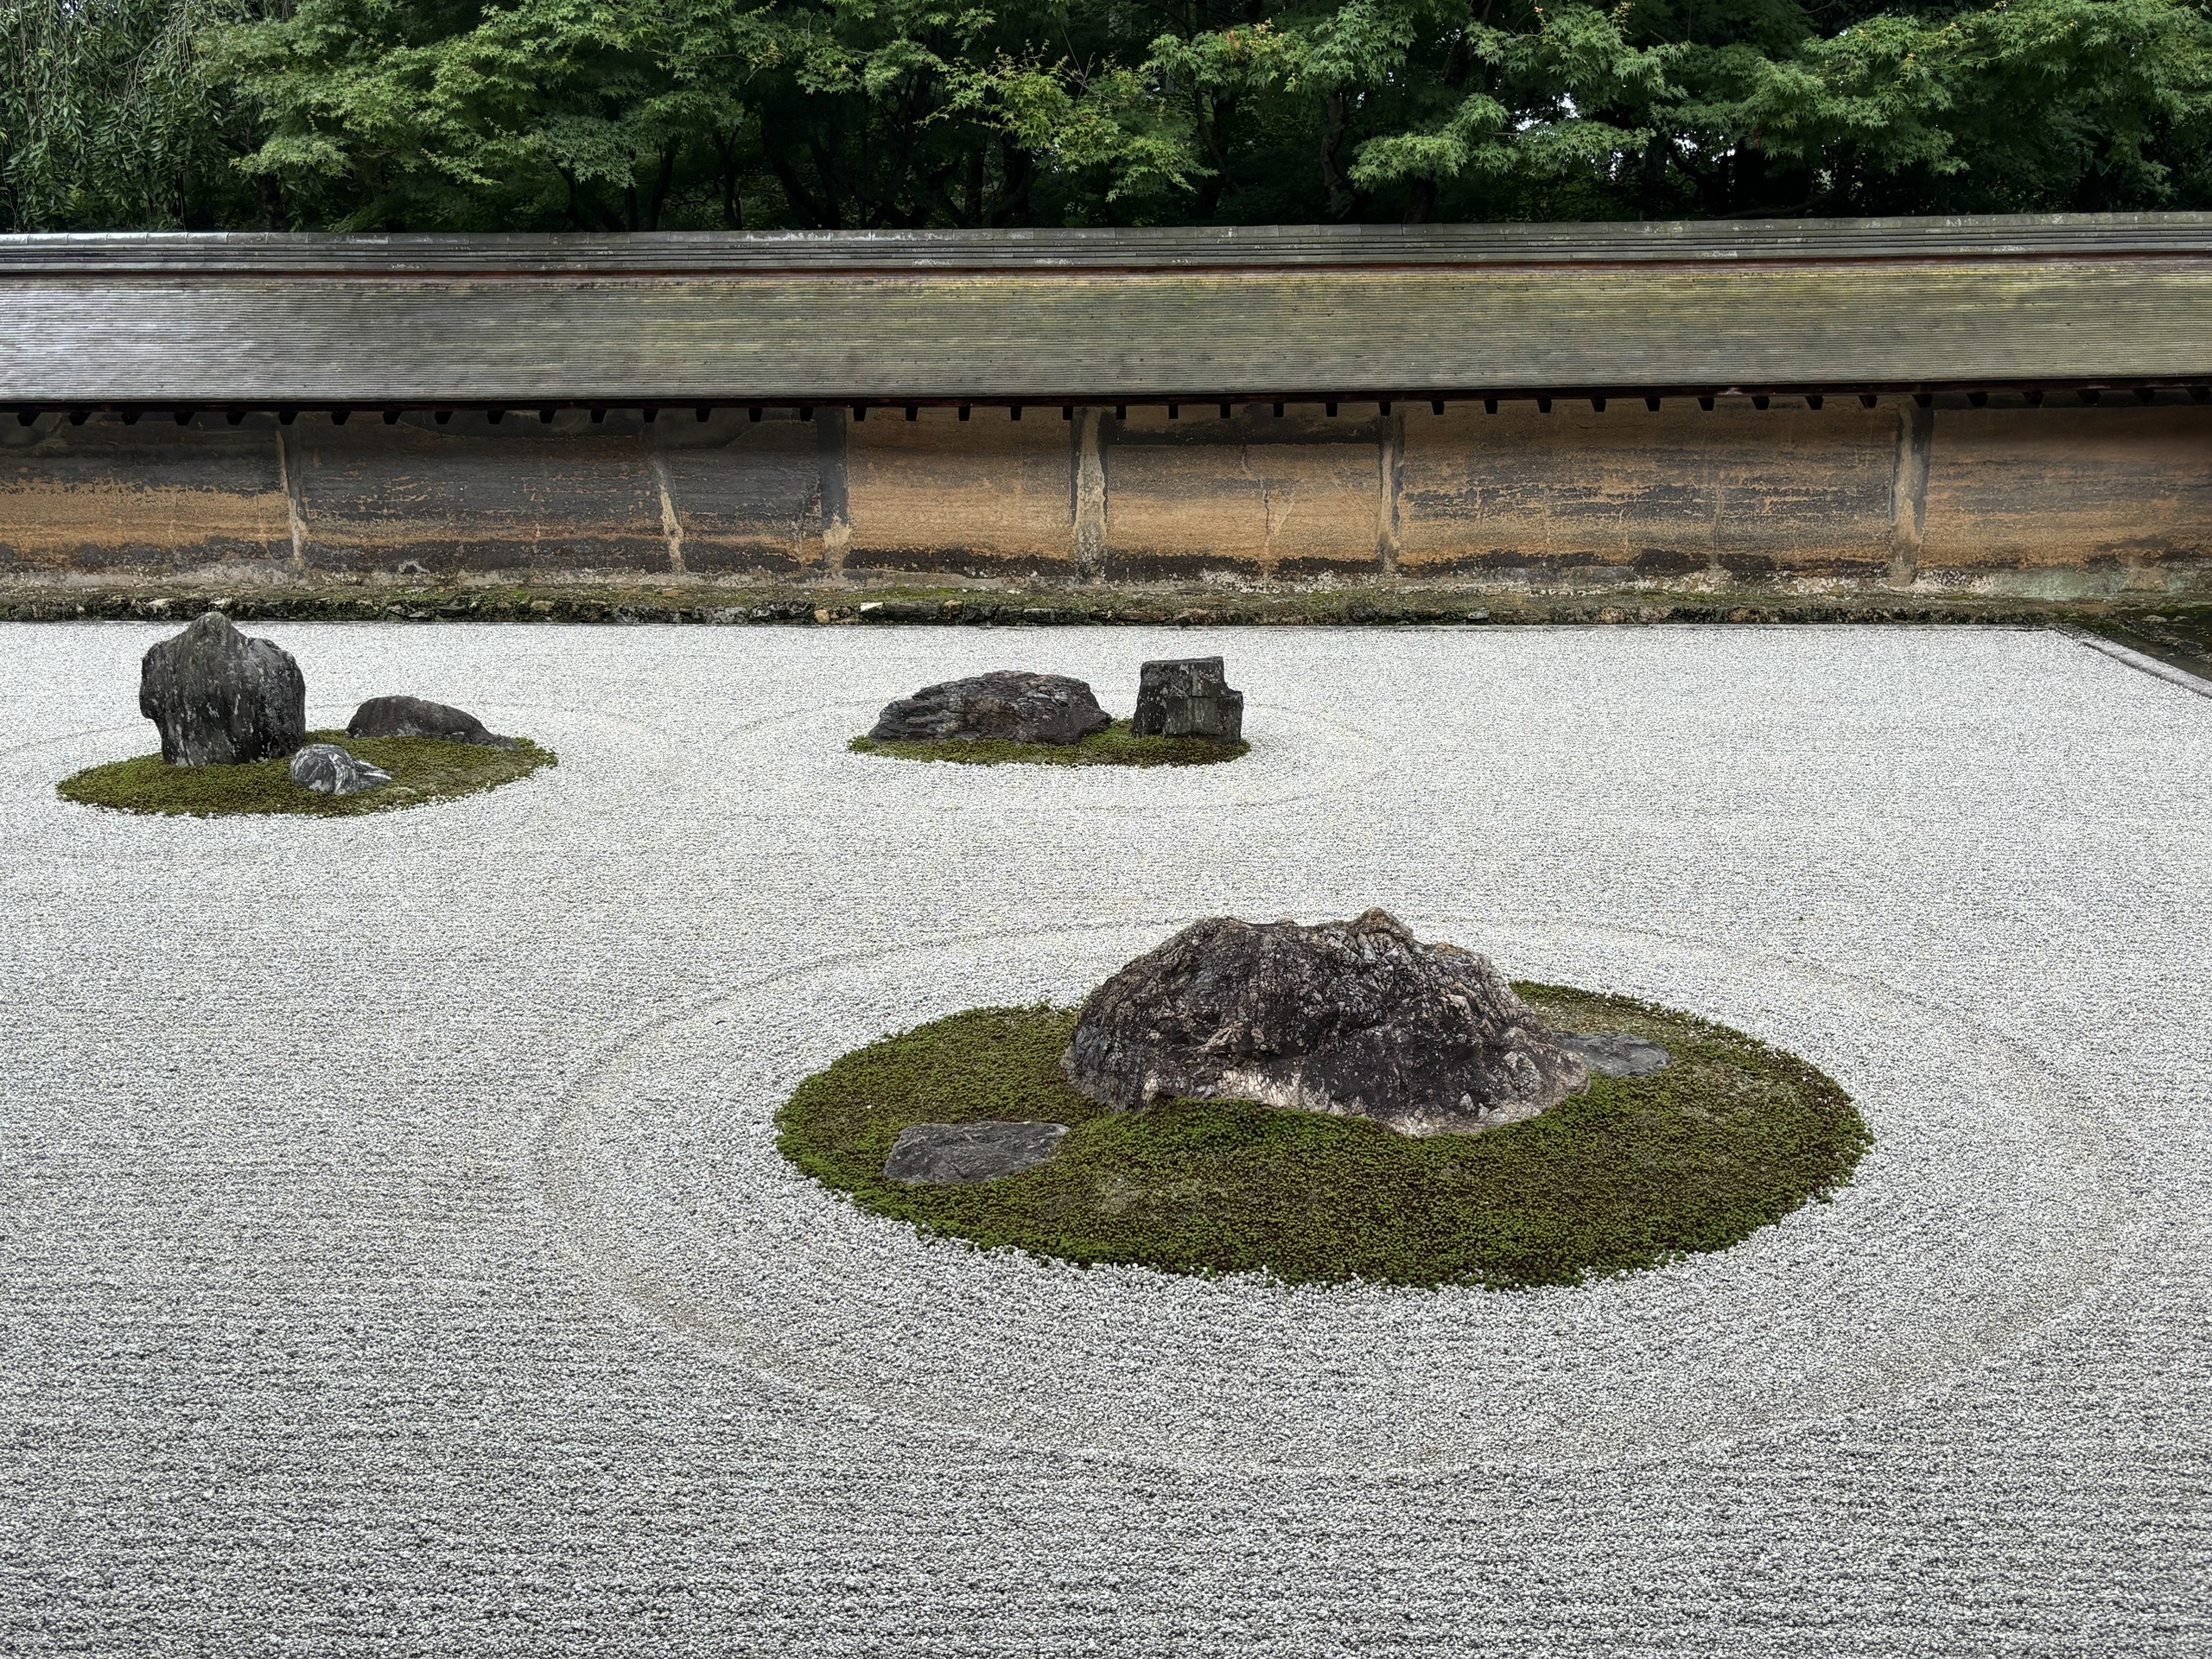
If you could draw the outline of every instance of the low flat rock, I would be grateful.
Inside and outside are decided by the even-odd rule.
[[[517,740],[492,734],[474,715],[454,707],[410,696],[394,695],[374,697],[360,704],[347,726],[347,735],[356,738],[425,738],[506,749],[518,747]]]
[[[1614,1078],[1640,1078],[1654,1075],[1673,1065],[1673,1055],[1661,1045],[1624,1033],[1557,1033],[1554,1039],[1560,1046],[1581,1058],[1592,1074]]]
[[[209,610],[180,633],[148,649],[143,659],[139,705],[160,732],[163,760],[175,766],[247,764],[289,753],[299,747],[305,731],[305,683],[296,659],[269,639],[244,636],[221,612]]]
[[[288,770],[293,782],[315,792],[340,797],[368,792],[392,783],[391,774],[338,746],[327,744],[306,745],[295,753]]]
[[[925,1124],[912,1126],[899,1134],[884,1168],[886,1179],[917,1185],[970,1185],[1018,1173],[1051,1160],[1070,1126],[1047,1122],[987,1121],[958,1124]]]
[[[996,671],[982,675],[931,685],[887,706],[868,736],[879,741],[966,741],[1000,740],[1020,743],[1068,745],[1105,730],[1112,724],[1086,683],[1072,677],[1019,671]]]
[[[1241,740],[1243,694],[1226,683],[1224,658],[1213,657],[1191,659],[1162,659],[1143,663],[1132,727],[1135,736],[1191,737],[1231,744]]]
[[[1389,912],[1373,909],[1351,922],[1255,924],[1227,917],[1200,920],[1117,972],[1087,999],[1062,1065],[1075,1088],[1115,1109],[1135,1109],[1172,1096],[1253,1099],[1282,1109],[1369,1117],[1405,1135],[1467,1133],[1531,1118],[1588,1084],[1590,1070],[1515,993],[1486,957],[1447,944],[1424,944]]]

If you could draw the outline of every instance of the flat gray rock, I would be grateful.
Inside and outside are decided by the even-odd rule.
[[[1020,1173],[1051,1160],[1069,1128],[1066,1125],[1045,1122],[989,1121],[959,1124],[921,1124],[902,1130],[884,1167],[886,1179],[919,1185],[970,1185]]]
[[[294,751],[305,732],[305,678],[293,658],[270,640],[244,636],[221,612],[209,610],[179,634],[149,647],[143,659],[139,708],[160,731],[163,760],[175,766],[247,764]]]
[[[371,791],[389,785],[394,780],[389,772],[335,745],[313,743],[299,749],[289,762],[289,773],[293,782],[312,791],[333,796],[347,796]]]
[[[1107,729],[1112,722],[1085,682],[1072,677],[1019,671],[998,671],[930,686],[887,706],[868,736],[879,741],[926,741],[1001,740],[1020,743],[1071,744]]]
[[[517,740],[492,734],[477,717],[456,708],[409,696],[397,695],[374,697],[359,705],[347,727],[347,734],[356,738],[396,738],[417,737],[510,749],[518,747]]]
[[[1163,659],[1143,663],[1132,728],[1136,736],[1192,737],[1227,743],[1240,741],[1243,695],[1226,683],[1224,660],[1219,657],[1189,659]]]
[[[1559,1046],[1580,1057],[1593,1074],[1615,1078],[1638,1078],[1654,1075],[1673,1064],[1672,1053],[1662,1046],[1624,1033],[1574,1033],[1555,1032],[1554,1039]]]

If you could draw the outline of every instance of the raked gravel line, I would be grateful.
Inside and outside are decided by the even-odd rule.
[[[258,627],[301,657],[318,723],[383,690],[437,696],[557,747],[563,766],[493,793],[389,817],[204,823],[105,816],[54,798],[62,774],[149,746],[134,705],[137,654],[163,631],[110,624],[0,631],[0,1651],[36,1654],[2190,1655],[2212,1649],[2212,704],[2053,633],[1857,629],[1220,632]],[[1724,1253],[1586,1289],[1507,1297],[1089,1274],[927,1242],[810,1188],[775,1159],[766,1122],[789,1083],[853,1041],[982,999],[1069,994],[1196,914],[1345,915],[1379,902],[1529,976],[1564,977],[1697,1008],[1814,1056],[1855,1091],[1881,1138],[1853,1188]],[[1143,772],[913,766],[842,751],[877,704],[928,679],[1012,664],[1084,674],[1123,712],[1143,657],[1222,650],[1248,695],[1255,753],[1233,766]]]

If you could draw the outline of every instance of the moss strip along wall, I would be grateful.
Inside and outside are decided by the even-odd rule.
[[[188,424],[108,414],[0,425],[0,575],[171,575],[211,568],[251,575],[658,573],[808,578],[1446,580],[1483,586],[1768,586],[1964,588],[2057,598],[2125,591],[2212,592],[2212,410],[2173,392],[2123,399],[1909,398],[1749,399],[1587,402],[1412,404],[1243,404],[1084,409],[977,407],[815,413],[610,413],[405,415],[403,418],[195,415]]]

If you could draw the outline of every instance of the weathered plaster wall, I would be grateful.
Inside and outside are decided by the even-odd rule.
[[[1993,570],[2030,586],[2036,580],[2063,585],[2068,573],[2085,569],[2138,585],[2159,586],[2166,571],[2179,575],[2212,556],[2212,410],[2187,407],[2101,407],[2092,409],[1938,410],[1928,472],[1926,524],[1918,569],[1923,579],[1968,580]]]
[[[1185,576],[1218,571],[1274,578],[1300,578],[1376,568],[1381,515],[1380,466],[1389,424],[1371,404],[1345,406],[1332,419],[1317,405],[1293,405],[1278,419],[1266,404],[1234,405],[1224,421],[1215,405],[1196,406],[1173,421],[1162,407],[1135,409],[1109,429],[1104,575],[1115,581]]]
[[[89,422],[80,429],[48,418],[34,429],[0,428],[0,567],[52,573],[137,569],[160,569],[218,562],[279,563],[289,561],[292,550],[283,462],[271,431],[224,427],[180,429],[169,423]]]
[[[1055,409],[1028,409],[1018,422],[1004,409],[976,409],[964,423],[954,408],[919,408],[910,423],[898,409],[874,409],[859,422],[834,410],[817,413],[817,422],[844,423],[851,534],[843,569],[853,576],[928,573],[1020,577],[1046,571],[1065,575],[1073,559],[1071,426]]]
[[[613,411],[402,416],[196,416],[190,424],[106,416],[0,427],[0,576],[172,575],[211,568],[242,575],[696,575],[774,578],[899,577],[1445,581],[1505,587],[1966,588],[2051,595],[2212,588],[2212,410],[2164,393],[2157,400],[2030,407],[2020,398],[1939,403],[1730,399],[1588,404],[1368,404],[1100,409],[954,409],[790,411]]]
[[[1689,402],[1650,412],[1641,399],[1613,400],[1601,414],[1582,403],[1541,414],[1534,404],[1505,404],[1492,416],[1476,404],[1407,419],[1400,568],[1408,575],[1522,573],[1550,580],[1594,576],[1770,578],[1778,573],[1866,581],[1888,571],[1897,410],[1828,402],[1817,411],[1792,398],[1763,412],[1741,401],[1704,412]]]

